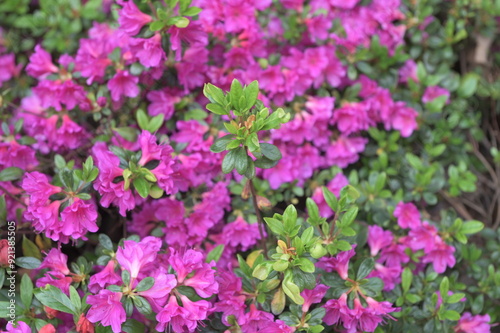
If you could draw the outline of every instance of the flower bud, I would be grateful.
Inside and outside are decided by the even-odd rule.
[[[271,202],[266,198],[261,196],[257,196],[257,204],[259,209],[262,210],[269,210],[272,206]]]
[[[1,240],[0,241],[0,267],[4,267],[8,266],[8,252],[9,246],[8,241],[7,239],[3,239]]]
[[[56,332],[55,327],[51,324],[47,324],[43,326],[39,331],[39,333],[54,333]]]
[[[48,318],[51,319],[56,318],[58,314],[60,312],[56,310],[46,306],[44,306],[44,310]]]
[[[80,316],[80,317],[76,326],[76,329],[78,333],[93,333],[95,332],[93,324],[85,317],[83,313]]]
[[[242,199],[246,200],[249,199],[250,195],[250,183],[248,180],[245,185],[241,194]]]

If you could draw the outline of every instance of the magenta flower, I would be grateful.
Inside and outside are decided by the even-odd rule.
[[[149,236],[142,239],[139,243],[131,240],[125,240],[123,247],[119,247],[116,253],[116,258],[121,267],[129,271],[132,279],[136,279],[141,271],[148,265],[153,264],[160,249],[162,244],[160,238]]]
[[[151,102],[148,107],[148,112],[151,116],[155,116],[159,114],[165,114],[165,120],[169,120],[173,115],[175,111],[175,104],[181,101],[181,92],[168,88],[160,90],[156,90],[150,91],[147,95],[147,99]]]
[[[197,251],[189,249],[185,251],[183,255],[179,254],[174,248],[169,248],[171,253],[168,261],[176,273],[178,282],[182,283],[189,273],[201,267],[203,262],[203,254]]]
[[[68,259],[67,255],[63,254],[60,249],[56,248],[52,248],[44,259],[42,263],[39,268],[41,269],[48,268],[53,271],[58,271],[65,275],[69,275],[70,271],[67,265],[67,261]]]
[[[46,175],[36,171],[29,173],[25,173],[23,179],[22,183],[22,187],[26,192],[29,196],[30,200],[30,205],[35,204],[45,204],[51,195],[62,192],[62,188],[57,186],[51,185],[48,180]]]
[[[47,271],[43,277],[37,279],[36,284],[35,282],[36,287],[41,288],[45,287],[46,285],[50,285],[54,286],[59,289],[67,295],[69,295],[69,288],[72,282],[73,282],[71,277],[67,276],[59,271]]]
[[[122,294],[121,292],[113,292],[103,288],[97,295],[89,295],[87,298],[87,303],[92,305],[87,314],[87,319],[93,323],[98,323],[98,322],[104,326],[111,326],[114,333],[122,333],[121,326],[126,320],[126,314],[121,302]]]
[[[331,5],[331,6],[344,9],[352,9],[358,4],[359,0],[348,0],[344,1],[340,0],[331,0],[329,1]]]
[[[422,102],[424,103],[428,103],[441,96],[446,96],[446,104],[450,103],[449,102],[450,97],[450,93],[447,89],[437,86],[430,86],[428,87],[427,87],[422,97]]]
[[[437,228],[435,226],[431,225],[425,220],[420,227],[410,230],[408,237],[409,238],[404,240],[406,241],[408,246],[414,251],[422,249],[426,249],[428,250],[433,249],[436,243],[440,239]]]
[[[394,238],[392,232],[388,230],[384,231],[380,226],[374,225],[368,227],[368,237],[367,241],[370,248],[370,253],[372,257],[376,256],[380,250],[392,244]]]
[[[490,327],[489,322],[491,319],[488,314],[484,315],[477,315],[473,316],[470,312],[465,312],[460,319],[457,324],[454,328],[454,332],[459,333],[490,333]]]
[[[73,203],[63,209],[61,216],[62,222],[63,220],[61,231],[63,235],[71,237],[74,239],[78,239],[84,237],[87,232],[95,232],[99,229],[96,223],[98,217],[96,204],[89,200],[84,200],[77,198],[73,198]]]
[[[152,21],[152,17],[140,11],[138,7],[135,5],[133,0],[125,1],[121,0],[117,3],[123,7],[118,13],[118,21],[120,25],[120,29],[127,33],[128,35],[133,36],[138,34],[142,27]]]
[[[115,183],[114,180],[123,175],[123,169],[119,168],[120,161],[118,157],[108,150],[106,144],[103,142],[96,142],[92,149],[92,154],[99,170],[99,174],[98,177],[94,183],[94,187],[101,195],[100,204],[104,207],[108,207],[113,204],[119,207],[119,212],[122,216],[126,216],[126,211],[134,208],[136,204],[134,196],[131,190],[124,190],[124,182],[122,181]]]
[[[347,251],[343,251],[339,253],[334,257],[322,257],[316,264],[317,267],[323,269],[328,272],[335,270],[340,276],[344,280],[348,278],[349,261],[355,254],[356,244],[352,245],[352,249]]]
[[[432,263],[434,268],[435,272],[440,274],[444,272],[447,266],[451,268],[455,265],[456,261],[454,256],[455,248],[447,244],[443,241],[439,241],[432,250],[429,251],[422,259],[422,263]]]
[[[35,156],[35,150],[31,147],[19,144],[14,138],[11,140],[7,140],[3,142],[0,142],[0,168],[17,167],[29,171],[33,170],[39,163]]]
[[[379,262],[385,262],[388,267],[401,266],[401,263],[405,263],[409,262],[409,256],[405,252],[406,246],[399,244],[393,243],[383,249],[380,256]]]
[[[239,245],[241,245],[241,250],[246,251],[258,242],[256,241],[261,238],[260,235],[257,223],[250,224],[245,221],[240,215],[234,222],[225,225],[222,232],[225,244],[235,248]]]
[[[393,214],[397,219],[398,224],[401,228],[405,229],[409,228],[412,230],[420,227],[421,223],[420,217],[420,213],[417,208],[413,203],[409,203],[399,202],[396,207]]]
[[[168,299],[168,297],[172,289],[176,287],[177,283],[175,275],[171,274],[167,274],[166,268],[160,267],[149,275],[155,279],[154,284],[151,288],[145,291],[136,292],[141,296],[146,298],[150,303],[152,307],[155,312],[159,312],[165,305]]]
[[[172,175],[174,171],[173,167],[175,163],[172,157],[173,149],[170,145],[158,145],[156,142],[156,137],[149,132],[144,130],[140,135],[138,139],[141,148],[142,156],[138,163],[140,166],[146,166],[148,162],[154,161],[159,162],[157,166],[150,171],[157,177],[158,186],[164,190],[168,194],[172,194],[174,191],[174,184]]]
[[[402,137],[409,137],[418,126],[416,119],[418,116],[418,112],[415,110],[407,106],[402,102],[395,102],[390,119],[385,119],[386,129],[389,125],[394,129],[400,132]]]
[[[374,126],[376,124],[368,116],[368,107],[367,103],[352,102],[354,103],[347,103],[343,104],[341,108],[335,110],[333,115],[332,122],[336,124],[338,128],[342,133],[347,135],[356,132],[367,130],[370,126]]]
[[[219,288],[218,284],[215,280],[215,272],[212,266],[215,266],[215,261],[209,264],[203,263],[200,268],[198,268],[194,274],[183,282],[184,286],[191,286],[200,297],[205,298],[209,297],[218,292]]]
[[[39,45],[35,45],[35,52],[31,55],[29,59],[29,63],[26,68],[27,73],[31,76],[35,78],[42,79],[50,74],[58,72],[58,68],[52,63],[51,55],[46,51]]]
[[[116,261],[111,259],[102,270],[98,273],[94,274],[90,277],[90,281],[88,287],[91,292],[96,293],[100,290],[103,289],[109,285],[115,285],[121,283],[121,278],[119,274],[115,271]]]
[[[327,310],[323,320],[327,325],[335,325],[341,323],[347,328],[350,327],[353,320],[352,315],[351,316],[352,311],[347,304],[347,294],[343,293],[338,300],[334,299],[328,300],[323,307]]]
[[[131,40],[131,47],[132,51],[142,65],[146,67],[156,67],[160,65],[161,61],[166,59],[166,56],[161,44],[161,36],[158,32],[150,38],[145,39],[139,38],[135,38]]]
[[[322,284],[318,284],[315,288],[311,290],[305,289],[301,292],[301,296],[304,298],[304,302],[302,306],[302,312],[304,313],[308,312],[311,305],[316,303],[320,303],[323,298],[328,290],[330,288],[327,286]]]
[[[197,321],[206,319],[208,309],[210,308],[210,303],[206,301],[202,300],[195,302],[190,301],[186,296],[182,295],[180,297],[183,306],[179,306],[176,296],[172,295],[164,309],[157,314],[156,318],[158,322],[156,329],[161,332],[165,330],[167,324],[172,327],[173,332],[194,332],[197,327]]]
[[[115,101],[119,101],[122,96],[133,98],[139,96],[139,89],[138,85],[139,78],[131,74],[126,70],[118,70],[114,77],[108,81],[107,86],[110,91],[112,100]]]
[[[312,198],[318,206],[321,217],[328,218],[332,216],[334,212],[332,210],[325,201],[321,187],[317,187],[313,193]],[[337,173],[334,177],[326,186],[338,199],[342,188],[348,185],[348,179],[341,173]]]
[[[6,332],[13,333],[31,333],[32,331],[30,327],[25,322],[21,321],[17,321],[16,325],[15,326],[9,321],[7,324],[5,333]]]
[[[401,280],[401,275],[402,269],[401,265],[389,267],[390,266],[385,266],[379,263],[375,263],[374,270],[366,277],[370,278],[373,277],[377,277],[381,279],[384,283],[384,291],[390,291],[394,289],[396,284],[398,284]]]
[[[327,162],[332,165],[336,165],[341,168],[344,168],[351,164],[355,162],[359,159],[359,153],[363,152],[366,145],[368,141],[366,138],[358,137],[350,137],[340,136],[337,140],[329,146],[326,152]]]
[[[16,66],[15,61],[15,54],[13,53],[9,53],[11,54],[0,55],[0,86],[1,88],[3,82],[9,81],[11,78],[16,77],[18,76],[23,65],[21,64],[20,64]]]

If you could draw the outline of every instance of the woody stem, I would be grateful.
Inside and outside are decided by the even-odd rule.
[[[253,206],[256,213],[257,218],[259,227],[260,238],[260,243],[261,247],[264,251],[265,257],[268,258],[268,252],[267,247],[266,240],[264,236],[264,229],[265,227],[263,219],[260,211],[258,207],[256,191],[252,180],[250,178],[248,181],[252,197]]]

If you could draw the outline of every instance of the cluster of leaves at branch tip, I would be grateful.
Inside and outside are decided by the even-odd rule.
[[[215,114],[229,118],[224,124],[226,130],[231,133],[217,139],[210,148],[212,152],[217,153],[228,151],[222,163],[222,172],[229,173],[235,168],[240,175],[244,175],[249,179],[255,177],[255,167],[266,169],[274,167],[282,157],[280,150],[274,145],[259,141],[258,132],[278,128],[283,124],[289,121],[291,115],[280,108],[271,113],[269,109],[263,105],[262,101],[258,100],[259,88],[258,82],[254,81],[247,86],[243,86],[236,78],[231,85],[230,91],[226,93],[221,89],[211,84],[206,84],[203,90],[204,94],[211,102],[205,107]],[[255,160],[249,156],[249,152],[254,156]]]

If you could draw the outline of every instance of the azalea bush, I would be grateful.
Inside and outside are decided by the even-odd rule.
[[[34,332],[242,332],[446,332],[469,333],[493,332],[500,317],[500,146],[497,34],[500,8],[495,1],[306,0],[127,0],[6,0],[0,3],[0,259],[0,331],[21,333]]]

